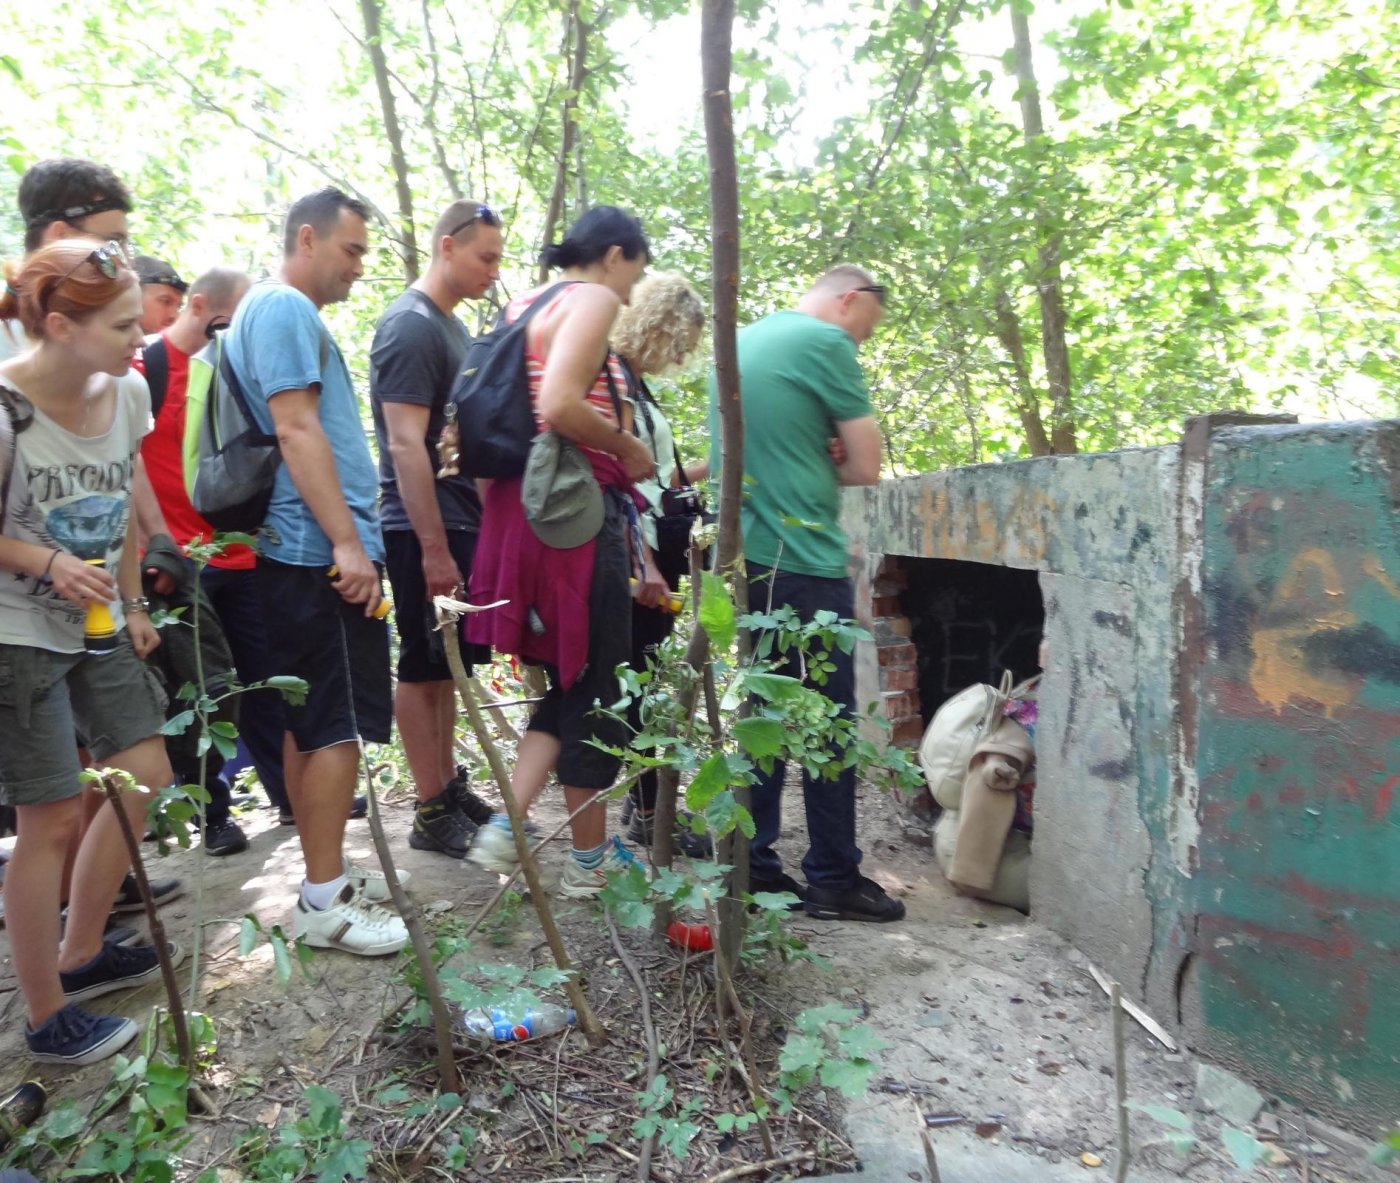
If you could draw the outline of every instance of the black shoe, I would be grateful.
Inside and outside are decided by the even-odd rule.
[[[477,828],[488,823],[495,812],[491,806],[470,789],[467,766],[458,765],[456,774],[445,787],[444,792],[448,799],[463,816]]]
[[[144,905],[133,873],[128,873],[124,879],[111,911],[118,914],[144,911]],[[184,888],[179,879],[165,879],[163,880],[149,880],[149,886],[155,905],[161,906],[179,896]]]
[[[691,815],[681,810],[677,816],[673,834],[674,849],[686,857],[694,859],[707,859],[713,857],[714,849],[712,838],[707,834],[696,834],[689,826],[687,820]],[[654,814],[643,814],[634,807],[629,814],[624,806],[624,820],[627,826],[625,837],[629,842],[651,848],[654,844]]]
[[[903,902],[890,896],[874,881],[861,876],[851,888],[837,891],[808,886],[803,906],[809,915],[816,919],[888,922],[900,920],[906,915]]]
[[[204,843],[205,854],[218,857],[243,852],[249,848],[249,840],[239,825],[229,818],[221,823],[207,828]]]
[[[797,899],[788,905],[788,911],[795,912],[802,910],[806,896],[811,889],[801,884],[788,874],[780,871],[771,876],[751,876],[748,890],[750,894],[765,893],[779,894],[786,893],[794,895]]]
[[[229,799],[230,808],[241,809],[251,806],[254,802],[254,794],[250,792],[231,792]]]
[[[279,819],[279,825],[284,826],[295,826],[295,817],[292,809],[289,805],[278,807]]]
[[[160,976],[160,964],[155,948],[149,945],[130,946],[104,943],[101,951],[92,961],[74,971],[60,972],[60,980],[66,1001],[72,1003],[98,997],[115,991],[139,987]],[[172,964],[178,965],[184,958],[183,948],[171,941],[168,946]]]
[[[466,818],[445,792],[430,802],[420,802],[415,806],[414,821],[408,840],[412,849],[440,852],[457,859],[464,858],[478,827]]]
[[[353,801],[349,817],[352,820],[358,820],[366,818],[368,813],[368,803],[366,795],[357,795]]]
[[[137,929],[126,927],[117,927],[109,925],[104,932],[102,938],[104,944],[129,945],[136,941],[142,935]]]

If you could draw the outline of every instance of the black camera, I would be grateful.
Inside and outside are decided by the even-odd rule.
[[[700,516],[703,511],[703,503],[700,493],[690,486],[664,488],[662,492],[660,507],[665,516]]]

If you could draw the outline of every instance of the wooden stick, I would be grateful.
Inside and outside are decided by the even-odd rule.
[[[790,1152],[782,1156],[755,1163],[741,1164],[704,1179],[701,1183],[728,1183],[732,1180],[749,1175],[761,1173],[798,1162],[809,1156],[813,1152],[806,1150]]]
[[[911,1097],[910,1101],[916,1115],[916,1122],[929,1174],[929,1183],[941,1183],[941,1177],[932,1140],[922,1112],[916,1099]]]
[[[531,900],[557,967],[568,975],[564,983],[564,989],[576,1014],[579,1026],[591,1046],[598,1047],[607,1042],[607,1032],[592,1010],[554,919],[529,839],[524,828],[524,819],[498,751],[491,757],[495,746],[488,743],[488,759],[493,759],[493,767],[510,821],[518,861],[531,895]],[[473,702],[461,653],[456,627],[442,627],[446,656],[459,692],[466,703]],[[441,597],[436,601],[439,626],[449,623],[449,614],[455,610]]]
[[[1130,1162],[1131,1151],[1129,1139],[1129,1118],[1127,1105],[1126,1054],[1122,999],[1120,984],[1112,982],[1110,988],[1110,1002],[1112,1010],[1112,1027],[1114,1050],[1114,1073],[1117,1107],[1118,1152],[1115,1168],[1115,1183],[1125,1183]]]
[[[129,782],[133,791],[142,791],[129,775],[118,770],[107,769],[98,775],[97,783],[116,814],[121,832],[131,860],[132,869],[148,920],[152,939],[167,996],[180,1062],[187,1072],[189,1088],[194,1088],[196,1065],[185,1012],[173,966],[170,961],[168,941],[150,887],[138,841],[122,804],[123,782]]]

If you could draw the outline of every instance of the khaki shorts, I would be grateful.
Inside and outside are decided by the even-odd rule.
[[[28,646],[0,644],[0,804],[15,806],[42,804],[68,799],[81,791],[76,735],[82,735],[95,762],[100,763],[158,733],[164,721],[165,697],[153,675],[135,655],[125,631],[120,633],[116,650],[100,657],[82,653],[58,653]]]

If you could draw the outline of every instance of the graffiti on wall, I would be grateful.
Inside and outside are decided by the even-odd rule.
[[[1387,467],[1361,432],[1322,439],[1285,432],[1247,450],[1213,452],[1204,533],[1206,629],[1200,724],[1200,867],[1196,882],[1194,950],[1200,960],[1200,1000],[1208,1047],[1243,1062],[1252,1074],[1286,1093],[1330,1100],[1339,1115],[1393,1111],[1400,1099],[1400,788],[1400,568]]]

